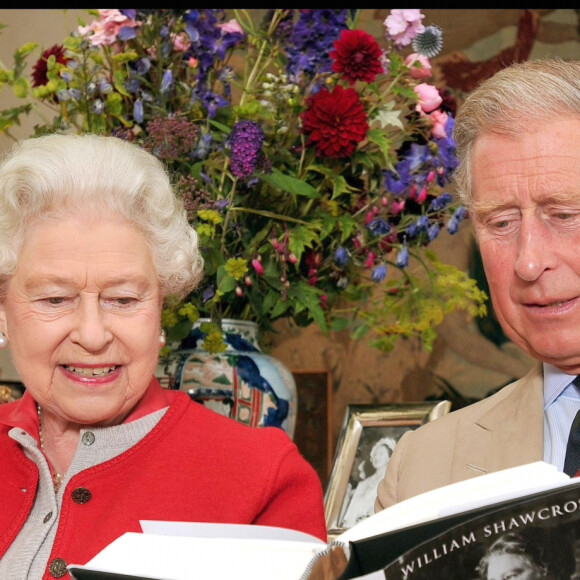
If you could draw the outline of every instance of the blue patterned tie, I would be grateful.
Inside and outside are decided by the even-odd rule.
[[[566,452],[564,467],[563,471],[572,477],[576,476],[580,468],[580,411],[578,411],[571,426]],[[574,379],[573,383],[578,389],[580,382],[580,375]]]

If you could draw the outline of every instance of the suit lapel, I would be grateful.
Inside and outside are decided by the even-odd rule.
[[[462,447],[457,453],[453,468],[457,477],[463,479],[543,459],[543,380],[542,365],[538,364],[524,377],[511,386],[506,387],[490,400],[476,417],[467,417],[459,432],[465,433],[465,440],[457,443]]]

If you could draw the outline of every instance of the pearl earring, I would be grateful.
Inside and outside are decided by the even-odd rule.
[[[166,335],[164,330],[162,330],[160,334],[159,341],[161,346],[165,346],[166,342]]]
[[[7,346],[8,342],[8,340],[2,332],[0,332],[0,348],[3,348]]]

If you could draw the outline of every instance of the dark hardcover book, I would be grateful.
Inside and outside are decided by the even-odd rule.
[[[387,580],[431,580],[435,578],[458,579],[464,580],[479,578],[477,570],[479,563],[490,546],[500,538],[516,538],[515,533],[528,530],[523,536],[532,536],[545,545],[545,549],[553,552],[556,546],[569,546],[567,552],[574,553],[576,540],[580,540],[580,478],[564,486],[506,501],[491,504],[461,513],[371,537],[351,542],[349,559],[346,568],[337,580],[350,580],[382,569]]]

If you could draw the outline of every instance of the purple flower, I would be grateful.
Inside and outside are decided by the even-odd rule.
[[[391,230],[391,227],[383,218],[379,217],[371,220],[368,226],[369,230],[376,236],[380,236],[388,234]]]
[[[440,228],[439,224],[435,223],[430,225],[427,229],[427,234],[429,241],[433,241],[437,236],[439,234]]]
[[[454,234],[458,231],[459,223],[456,217],[455,216],[451,216],[446,225],[446,228],[449,234]]]
[[[117,38],[121,41],[126,41],[134,38],[138,35],[137,34],[136,28],[128,26],[125,26],[121,27],[117,36]]]
[[[387,272],[387,268],[385,264],[380,264],[376,266],[372,269],[371,275],[371,279],[375,282],[381,282],[385,277]]]
[[[347,249],[343,247],[340,247],[336,249],[334,256],[334,260],[337,265],[342,266],[346,265],[349,259],[349,254]]]
[[[210,300],[215,295],[215,291],[213,287],[208,285],[204,288],[203,295],[203,301],[206,302]]]
[[[144,117],[143,104],[141,99],[136,99],[134,103],[133,110],[133,115],[135,119],[138,123],[142,122]]]
[[[409,261],[409,255],[408,246],[405,244],[399,251],[396,258],[396,264],[399,268],[403,268],[407,266]]]
[[[423,215],[418,218],[416,222],[417,226],[420,230],[425,230],[429,227],[430,223],[428,218],[424,215]]]
[[[443,192],[443,193],[431,201],[429,209],[433,211],[439,211],[445,208],[452,200],[452,195],[447,192]]]
[[[150,69],[151,67],[151,61],[147,58],[141,58],[134,63],[134,69],[138,75],[143,75],[147,73]]]
[[[135,20],[136,18],[136,9],[119,9],[119,13],[120,12],[125,16],[131,20]]]
[[[387,170],[383,170],[384,184],[387,190],[395,195],[402,195],[412,182],[412,177],[409,170],[409,162],[406,160],[402,160],[395,166],[395,171]]]
[[[454,217],[459,221],[463,220],[466,214],[466,210],[465,206],[458,206],[454,212]]]
[[[312,76],[320,72],[330,72],[332,63],[329,53],[333,48],[334,41],[339,38],[341,31],[347,27],[348,9],[301,9],[296,23],[291,31],[286,50],[287,58],[286,72],[294,82],[302,75]]]
[[[138,78],[131,77],[127,77],[124,81],[124,86],[127,91],[132,94],[136,94],[139,90],[140,86],[140,82]]]
[[[166,91],[170,88],[173,83],[173,75],[171,71],[171,70],[166,69],[163,74],[161,86],[160,88],[161,92],[165,92]]]
[[[254,172],[260,156],[260,151],[264,138],[264,134],[257,121],[243,120],[235,123],[230,135],[231,160],[230,162],[232,174],[236,177],[241,179],[245,179],[251,176]]]

